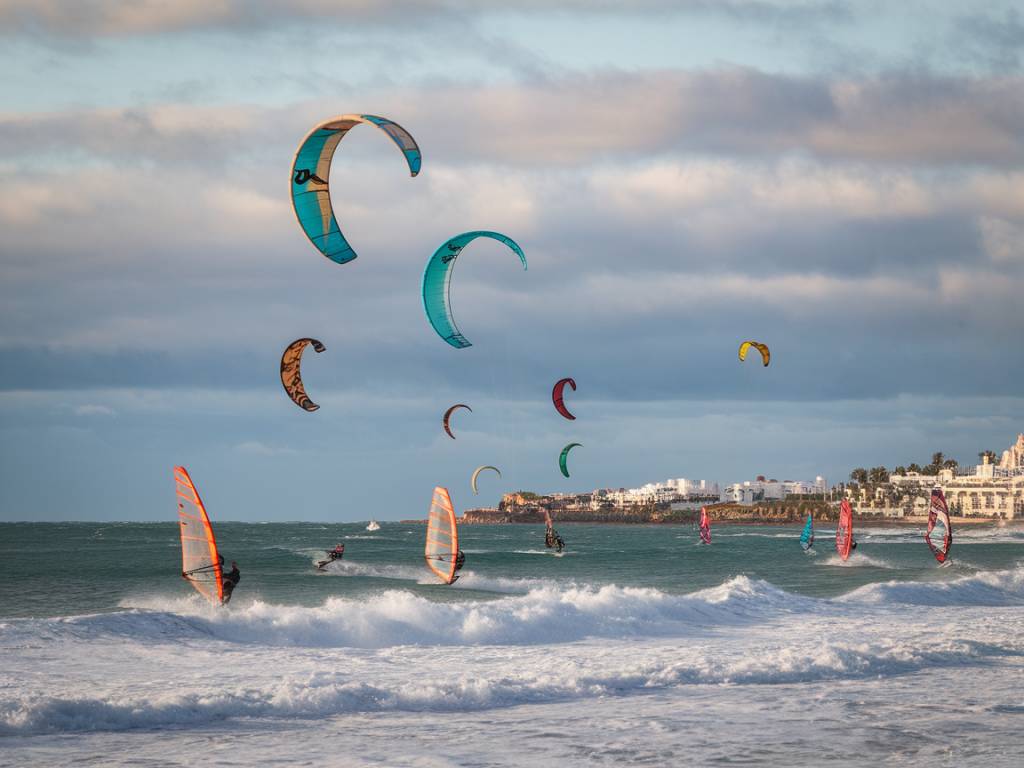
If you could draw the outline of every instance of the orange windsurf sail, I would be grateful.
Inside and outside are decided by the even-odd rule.
[[[222,568],[213,530],[205,508],[185,467],[174,467],[180,529],[182,556],[182,576],[201,594],[212,602],[220,603],[223,599]]]
[[[430,570],[446,584],[452,584],[456,579],[456,561],[458,553],[458,532],[455,514],[448,490],[442,487],[435,487],[428,519],[425,552],[425,561]]]

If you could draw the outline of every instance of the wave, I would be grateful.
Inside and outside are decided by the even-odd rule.
[[[329,597],[319,606],[278,605],[258,600],[234,603],[227,609],[210,606],[196,596],[170,599],[134,599],[128,611],[51,619],[11,619],[0,623],[0,649],[25,647],[33,642],[90,641],[109,637],[159,643],[208,638],[244,645],[373,649],[411,645],[544,645],[597,638],[687,637],[710,628],[771,623],[796,614],[863,617],[863,609],[883,605],[1019,607],[1024,604],[1024,566],[1012,570],[975,573],[941,581],[892,581],[862,586],[837,598],[827,599],[789,593],[762,580],[737,575],[718,586],[683,595],[671,594],[652,588],[583,585],[551,581],[502,579],[467,572],[453,587],[436,584],[440,599],[403,589],[390,589],[362,598]],[[509,592],[493,600],[466,599],[459,596],[459,589]],[[361,572],[363,565],[342,562],[331,565]],[[418,577],[422,571],[408,567]]]
[[[517,705],[628,696],[683,685],[788,685],[840,679],[859,679],[912,673],[924,669],[983,663],[1005,651],[980,643],[922,638],[914,642],[882,639],[872,642],[807,641],[796,649],[756,643],[752,653],[688,652],[682,660],[675,646],[644,647],[632,653],[548,659],[531,658],[529,665],[503,663],[460,672],[427,672],[409,675],[412,657],[388,658],[388,667],[401,666],[402,677],[375,676],[373,684],[353,681],[347,673],[334,671],[292,671],[235,682],[229,677],[215,689],[189,690],[187,685],[148,691],[133,688],[89,695],[26,695],[0,703],[0,736],[181,727],[239,718],[320,718],[343,714],[397,711],[432,712],[470,712]]]
[[[361,577],[368,577],[411,582],[425,586],[444,586],[422,566],[385,565],[347,560],[342,560],[329,563],[318,573],[338,576]],[[500,594],[524,594],[533,589],[551,586],[557,583],[549,579],[496,577],[483,575],[470,569],[464,569],[455,583],[444,589],[461,590],[469,589]]]
[[[683,637],[708,627],[748,623],[797,611],[813,611],[820,600],[788,594],[763,581],[738,576],[717,587],[686,595],[674,595],[648,588],[548,584],[494,600],[454,600],[439,602],[406,590],[388,590],[365,599],[331,597],[318,607],[276,605],[257,600],[223,609],[211,606],[194,596],[170,600],[151,599],[128,611],[55,619],[16,619],[0,625],[0,649],[42,636],[89,642],[108,637],[163,643],[212,638],[229,643],[300,647],[380,648],[411,645],[542,645],[594,638]],[[476,590],[478,580],[493,589],[495,580],[469,573],[454,585]],[[438,585],[450,596],[458,592]]]
[[[316,607],[274,605],[259,600],[216,609],[194,596],[150,603],[114,613],[50,619],[12,619],[0,622],[0,648],[11,683],[0,690],[0,736],[201,725],[237,717],[306,718],[387,711],[469,711],[526,704],[627,696],[672,686],[733,684],[772,685],[874,677],[998,662],[999,657],[1024,655],[1020,634],[1024,613],[994,613],[989,607],[1024,607],[1024,567],[930,582],[887,582],[860,587],[839,598],[823,599],[790,594],[764,581],[738,575],[715,587],[679,596],[648,588],[548,584],[489,601],[460,599],[458,591],[438,586],[443,602],[403,589],[386,590],[365,599],[330,598]],[[961,607],[982,609],[963,615]],[[958,611],[935,615],[948,606]]]
[[[891,581],[866,585],[852,591],[847,598],[866,604],[895,604],[940,607],[967,606],[1007,607],[1024,605],[1024,569],[1018,568],[1013,570],[993,572],[979,572],[948,581],[908,582]]]

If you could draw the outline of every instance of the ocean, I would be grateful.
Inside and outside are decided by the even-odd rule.
[[[949,567],[938,567],[917,529],[864,527],[857,531],[858,549],[845,564],[833,553],[834,528],[821,526],[813,556],[800,551],[798,527],[714,526],[712,546],[701,546],[692,526],[558,525],[568,547],[560,557],[543,547],[543,526],[465,526],[459,531],[468,562],[454,586],[436,584],[422,560],[424,526],[386,523],[374,533],[361,524],[215,523],[221,551],[238,562],[243,576],[229,607],[207,606],[180,577],[178,526],[172,523],[0,524],[0,766],[331,766],[822,765],[1019,766],[1024,764],[1024,527],[979,526],[957,530]],[[338,542],[346,544],[345,559],[318,573],[312,564]]]

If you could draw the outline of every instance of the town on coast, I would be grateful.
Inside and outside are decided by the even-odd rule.
[[[808,513],[823,521],[836,521],[842,499],[849,500],[858,519],[881,525],[919,525],[926,522],[931,489],[941,488],[948,502],[952,518],[961,524],[991,523],[1024,519],[1024,432],[1000,456],[990,450],[979,452],[979,464],[965,466],[936,452],[930,464],[853,470],[848,481],[831,486],[820,475],[813,482],[767,479],[762,476],[720,489],[717,483],[679,478],[631,489],[597,489],[591,492],[540,494],[524,491],[505,494],[497,508],[466,509],[461,522],[469,524],[543,524],[546,515],[563,522],[619,524],[667,524],[694,523],[702,507],[707,507],[718,521],[746,524],[802,524]]]

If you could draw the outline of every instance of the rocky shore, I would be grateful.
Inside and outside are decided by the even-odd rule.
[[[783,502],[779,501],[749,506],[727,503],[705,505],[714,523],[753,525],[787,525],[802,524],[810,512],[816,522],[834,522],[838,519],[839,503],[817,501]],[[551,517],[559,523],[637,524],[694,524],[700,516],[700,509],[676,510],[655,505],[601,510],[550,510]],[[499,508],[466,509],[459,522],[463,524],[517,524],[544,525],[544,508],[532,505],[524,506],[507,505]],[[876,514],[860,514],[855,510],[855,523],[861,525],[884,526],[909,526],[924,527],[927,523],[927,516],[886,517]],[[982,517],[951,517],[954,526],[1001,523],[999,519]]]

